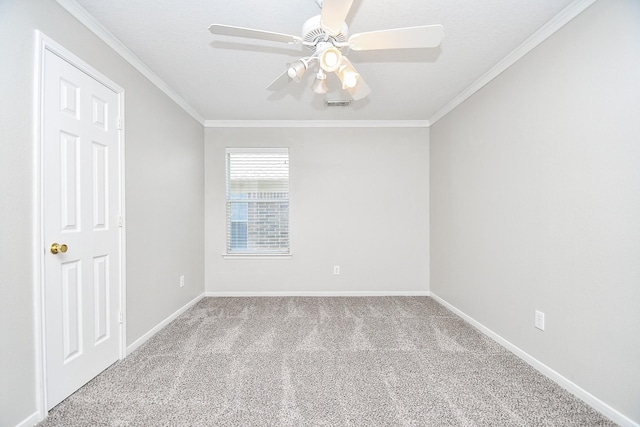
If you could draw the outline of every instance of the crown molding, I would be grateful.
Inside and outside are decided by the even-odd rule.
[[[284,120],[206,120],[190,105],[115,36],[74,0],[56,0],[56,2],[136,69],[197,121],[206,128],[234,128],[238,127],[257,128],[386,128],[428,128],[431,123],[427,120]]]
[[[110,47],[159,89],[163,92],[186,112],[202,125],[206,122],[203,117],[189,104],[180,96],[164,81],[157,75],[139,58],[130,50],[116,37],[74,0],[56,0],[56,2]]]
[[[429,128],[430,122],[426,120],[205,120],[204,124],[205,128]]]
[[[437,112],[428,120],[266,120],[206,120],[189,104],[147,66],[118,39],[74,0],[56,0],[57,3],[84,25],[163,92],[186,112],[206,128],[233,128],[240,127],[263,128],[332,128],[428,128],[454,109],[499,75],[586,9],[597,0],[575,0],[482,76],[464,90]]]
[[[454,98],[430,118],[429,123],[432,125],[470,97],[511,66],[561,28],[593,4],[597,0],[575,0],[566,7],[512,51],[493,67]]]

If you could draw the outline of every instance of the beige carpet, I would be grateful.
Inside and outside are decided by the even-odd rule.
[[[428,297],[365,297],[343,298],[297,297],[266,297],[262,298],[206,298],[172,323],[123,361],[114,365],[51,411],[42,426],[573,426],[608,426],[612,423]]]

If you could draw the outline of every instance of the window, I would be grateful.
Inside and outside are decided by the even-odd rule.
[[[266,255],[274,255],[289,254],[289,160],[288,149],[274,148],[270,149],[227,149],[226,215],[227,227],[227,254]]]

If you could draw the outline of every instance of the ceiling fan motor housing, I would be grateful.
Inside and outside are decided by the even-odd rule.
[[[341,43],[346,43],[348,39],[348,27],[345,22],[343,24],[341,32],[334,36],[329,35],[321,26],[321,16],[317,15],[307,20],[304,24],[302,30],[302,37],[307,47],[315,52],[318,46],[317,45],[322,42],[330,42],[333,46],[334,42]]]

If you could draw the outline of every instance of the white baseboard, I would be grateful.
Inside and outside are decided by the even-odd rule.
[[[380,296],[430,296],[430,291],[283,291],[281,292],[205,292],[204,296],[209,297],[272,297],[276,296],[281,297],[293,296],[314,297],[349,297]]]
[[[35,412],[21,422],[16,425],[16,427],[30,427],[34,426],[39,422],[41,421],[41,417],[39,413],[40,412]]]
[[[487,336],[510,351],[547,377],[565,389],[608,418],[622,427],[640,427],[640,425],[628,417],[621,413],[562,375],[494,332],[435,294],[431,293],[431,297],[466,321]]]
[[[143,344],[154,335],[187,310],[199,302],[205,295],[204,293],[198,296],[169,316],[137,340],[127,347],[126,352],[127,356],[130,354]]]

